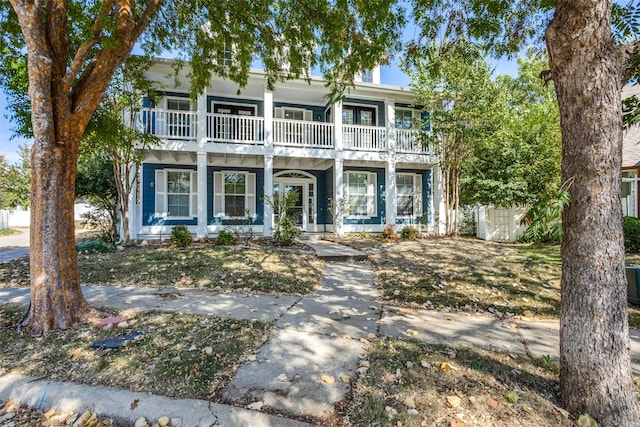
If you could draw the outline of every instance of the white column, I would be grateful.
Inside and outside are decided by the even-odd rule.
[[[207,97],[206,91],[198,95],[197,100],[197,140],[200,147],[204,147],[207,142]]]
[[[342,116],[342,102],[338,102],[333,105],[333,109],[334,135],[334,146],[336,152],[340,152],[344,150],[343,143],[343,139]]]
[[[198,216],[197,219],[197,237],[202,238],[207,237],[207,179],[207,168],[208,164],[206,152],[197,152],[197,204],[198,202],[197,211]]]
[[[264,155],[264,196],[265,200],[272,200],[273,196],[273,155]],[[268,237],[272,236],[273,232],[273,211],[270,205],[264,202],[263,236]]]
[[[338,204],[342,204],[344,200],[344,194],[343,187],[344,183],[343,174],[343,159],[340,152],[335,160],[334,167],[334,203]],[[339,235],[343,235],[343,219],[341,216],[333,218],[335,232]]]
[[[391,156],[395,156],[396,137],[395,120],[395,105],[393,101],[385,98],[386,123],[387,137],[387,150]]]
[[[396,168],[395,159],[388,159],[385,169],[386,207],[386,224],[391,224],[395,225],[397,209],[396,179]]]
[[[264,114],[264,143],[265,147],[273,147],[273,93],[265,89],[264,93],[263,104]]]
[[[439,165],[437,165],[432,170],[433,194],[433,199],[432,203],[434,215],[434,230],[436,234],[444,235],[446,232],[446,210],[447,208],[445,204],[444,191],[442,179],[442,174]]]

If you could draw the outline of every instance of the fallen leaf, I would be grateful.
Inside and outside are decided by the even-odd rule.
[[[134,399],[130,406],[130,410],[132,411],[136,409],[138,405],[139,401],[138,399]]]
[[[492,398],[488,398],[487,400],[487,404],[493,408],[495,409],[496,408],[499,406],[499,402],[496,400]]]
[[[446,399],[446,406],[450,408],[455,408],[459,407],[461,403],[461,399],[457,396],[447,396]]]
[[[455,369],[451,364],[447,362],[443,362],[440,367],[443,370],[447,372],[449,372]]]
[[[350,383],[351,381],[351,376],[347,375],[341,375],[340,378],[342,382],[346,383]]]
[[[323,374],[323,375],[320,376],[320,380],[328,384],[333,384],[335,381],[335,377]]]
[[[408,408],[416,408],[416,405],[415,400],[413,396],[408,396],[410,397],[406,397],[402,402],[402,404]]]
[[[507,401],[514,404],[518,402],[519,398],[518,394],[512,391],[507,391],[503,393],[503,395]]]
[[[578,426],[583,427],[598,427],[598,425],[596,421],[587,413],[586,413],[579,416],[577,422]]]
[[[450,427],[467,427],[467,424],[461,420],[455,418],[451,420]]]

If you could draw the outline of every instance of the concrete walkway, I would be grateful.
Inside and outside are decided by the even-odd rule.
[[[0,236],[0,262],[4,262],[13,259],[25,256],[29,254],[29,228],[21,228],[16,230],[18,233],[6,236]]]
[[[233,406],[190,400],[178,400],[121,390],[56,383],[0,374],[0,400],[16,399],[33,406],[34,401],[44,408],[57,407],[71,401],[77,403],[77,408],[94,408],[106,416],[134,420],[141,415],[153,420],[165,408],[184,426],[211,424],[233,426],[296,426],[305,424],[244,409],[248,406],[267,408],[281,413],[321,420],[333,414],[335,404],[347,396],[351,380],[357,377],[356,370],[365,354],[369,340],[381,336],[418,339],[430,343],[461,344],[535,356],[549,355],[558,359],[558,323],[515,320],[500,320],[492,317],[449,313],[384,305],[377,301],[373,270],[365,263],[352,261],[365,257],[361,252],[325,241],[308,241],[318,255],[329,260],[341,260],[326,264],[321,287],[316,293],[303,297],[247,296],[228,292],[220,293],[180,289],[131,288],[110,286],[85,286],[83,291],[91,305],[128,309],[150,309],[202,314],[241,319],[258,319],[275,323],[272,334],[259,351],[255,360],[243,364],[223,392],[224,399]],[[0,288],[0,302],[28,303],[29,289]],[[640,332],[632,330],[631,354],[634,375],[640,375]],[[140,400],[135,413],[129,409],[134,399]],[[109,397],[105,403],[101,397],[105,392]]]

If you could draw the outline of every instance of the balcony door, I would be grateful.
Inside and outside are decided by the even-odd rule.
[[[215,103],[213,109],[214,113],[213,124],[213,134],[215,140],[230,142],[242,142],[253,141],[255,136],[254,121],[246,118],[256,116],[255,107],[249,106],[230,104],[219,104]]]
[[[342,121],[344,127],[343,134],[343,139],[345,147],[350,148],[362,148],[371,149],[374,144],[375,133],[374,129],[355,128],[353,125],[362,126],[376,126],[376,109],[371,107],[354,106],[346,105],[343,106]]]

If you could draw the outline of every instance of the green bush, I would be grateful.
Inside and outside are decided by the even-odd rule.
[[[640,252],[640,219],[627,216],[623,217],[623,228],[625,249],[630,252]]]
[[[382,240],[386,242],[395,242],[397,241],[399,236],[398,235],[395,231],[395,225],[391,224],[389,224],[383,229],[382,234]]]
[[[219,245],[224,246],[228,246],[235,245],[236,241],[236,239],[233,234],[229,231],[225,229],[225,230],[220,231],[216,240],[216,244]]]
[[[286,216],[282,217],[277,220],[275,225],[273,237],[274,241],[281,245],[286,246],[290,246],[294,241],[301,233],[300,229],[296,225],[293,218],[287,214]]]
[[[401,239],[414,241],[418,238],[419,231],[416,227],[412,226],[406,226],[401,230],[400,235]]]
[[[188,229],[186,225],[177,225],[172,228],[171,237],[171,242],[173,247],[187,247],[191,245],[192,241],[192,236]]]
[[[101,239],[97,239],[95,240],[90,240],[86,241],[76,244],[76,250],[80,253],[104,253],[112,251],[114,247],[110,244]]]

